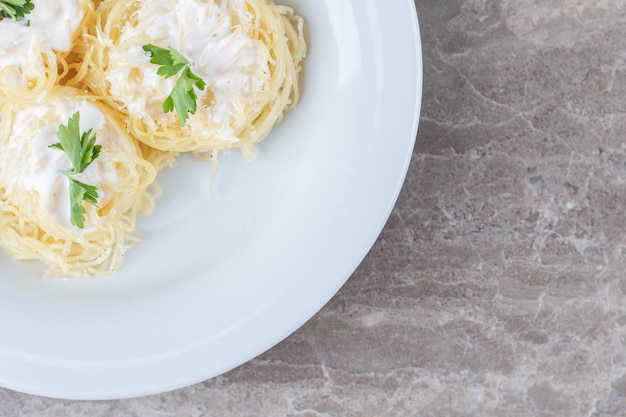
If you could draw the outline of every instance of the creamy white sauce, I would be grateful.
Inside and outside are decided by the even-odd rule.
[[[24,17],[31,23],[27,26],[22,22],[17,22],[9,18],[0,19],[0,72],[3,76],[0,80],[4,84],[27,89],[30,80],[36,80],[45,70],[43,55],[48,55],[51,61],[49,65],[56,66],[53,51],[63,52],[70,51],[72,35],[79,25],[83,16],[83,10],[80,6],[85,0],[42,0],[33,2],[35,6],[31,13]]]
[[[265,88],[269,73],[266,59],[258,59],[260,43],[253,40],[241,29],[253,21],[242,0],[226,0],[211,2],[196,0],[144,0],[137,12],[137,26],[128,24],[123,27],[119,45],[113,48],[110,55],[110,66],[106,76],[113,94],[124,102],[130,112],[136,115],[146,115],[156,120],[163,120],[162,103],[171,91],[177,77],[165,78],[156,74],[157,66],[149,62],[150,56],[141,47],[148,43],[164,48],[172,47],[186,57],[191,63],[191,70],[206,82],[205,91],[196,91],[199,103],[209,100],[210,108],[200,115],[205,121],[207,117],[223,127],[212,131],[226,140],[237,140],[228,126],[230,120],[237,117],[237,112],[242,110],[238,104],[240,99]]]
[[[28,108],[17,114],[8,142],[0,148],[0,184],[11,192],[33,192],[37,193],[42,216],[50,216],[65,228],[76,233],[85,233],[89,231],[88,227],[82,230],[70,225],[70,214],[69,180],[62,172],[71,169],[71,163],[65,152],[48,147],[58,142],[57,131],[59,124],[67,125],[68,118],[76,111],[80,111],[80,129],[81,133],[91,128],[97,134],[97,143],[104,146],[111,141],[112,133],[108,130],[104,116],[97,107],[88,102],[69,99],[51,99],[39,105]],[[81,174],[74,176],[78,180],[99,187],[99,206],[111,198],[102,192],[98,185],[104,182],[113,183],[116,178],[116,172],[112,163],[101,155]]]
[[[28,80],[35,79],[45,70],[42,52],[52,55],[52,51],[38,32],[34,31],[29,28],[10,19],[5,18],[0,21],[0,54],[0,72],[2,75],[0,82],[17,87],[26,88],[28,84]]]
[[[52,49],[61,52],[68,52],[71,48],[71,43],[72,35],[79,25],[83,17],[83,8],[81,6],[86,0],[34,0],[35,7],[26,17],[30,22],[29,28],[33,31],[37,32],[46,40]]]

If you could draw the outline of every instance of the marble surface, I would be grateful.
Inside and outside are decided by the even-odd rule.
[[[626,416],[626,184],[626,0],[416,0],[424,48],[424,100],[417,144],[404,189],[384,231],[361,266],[332,301],[300,330],[264,355],[218,378],[171,393],[121,401],[83,402],[47,399],[0,389],[0,416],[298,416],[422,416],[575,417]]]

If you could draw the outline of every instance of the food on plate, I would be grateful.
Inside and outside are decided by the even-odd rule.
[[[287,111],[294,107],[299,97],[298,77],[306,50],[303,34],[303,20],[287,7],[275,5],[271,0],[135,0],[131,1],[103,1],[98,10],[97,40],[93,42],[86,82],[92,90],[127,114],[131,131],[136,138],[148,146],[164,151],[212,154],[235,147],[251,152],[253,144],[262,140]]]
[[[35,2],[22,0],[0,1],[0,38],[4,41],[0,42],[0,100],[21,101],[40,99],[58,80],[69,67],[72,57],[72,50],[85,25],[94,25],[94,3],[90,0],[48,0]]]
[[[255,144],[263,140],[286,113],[297,105],[300,94],[298,81],[307,48],[303,33],[303,20],[290,8],[265,0],[0,0],[0,34],[5,40],[0,47],[0,244],[15,260],[41,260],[47,265],[46,276],[89,276],[112,273],[121,266],[127,249],[139,241],[134,235],[137,216],[151,213],[160,190],[155,181],[158,170],[176,164],[179,153],[192,152],[198,157],[215,160],[219,153],[232,148],[242,149],[245,157],[252,157]]]
[[[17,260],[40,259],[48,265],[47,276],[95,275],[114,272],[122,263],[126,249],[138,241],[131,236],[137,215],[152,212],[155,197],[148,191],[156,175],[156,169],[142,157],[139,147],[108,108],[83,96],[81,91],[68,87],[59,87],[48,93],[46,101],[21,109],[4,105],[3,112],[9,112],[10,126],[1,129],[9,134],[0,145],[0,245]]]

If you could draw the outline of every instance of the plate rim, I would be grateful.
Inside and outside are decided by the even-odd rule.
[[[380,235],[392,212],[405,182],[412,158],[417,136],[420,117],[423,87],[423,60],[419,21],[414,0],[404,0],[411,13],[411,27],[413,35],[412,41],[415,47],[415,67],[417,71],[415,82],[415,104],[410,136],[407,140],[408,149],[402,162],[402,168],[394,186],[393,197],[387,204],[385,212],[381,213],[379,225],[369,227],[373,229],[371,242],[364,242],[360,253],[352,257],[352,264],[346,267],[350,271],[341,275],[341,279],[335,280],[333,288],[329,287],[325,297],[320,298],[307,305],[307,312],[302,314],[287,328],[282,329],[280,337],[276,340],[268,341],[264,344],[256,347],[255,357],[265,352],[291,335],[320,311],[345,284],[367,255]],[[6,381],[0,376],[0,385],[6,388],[34,395],[75,400],[100,400],[130,398],[156,394],[170,391],[191,385],[214,377],[230,370],[253,358],[243,361],[237,360],[230,364],[226,365],[216,374],[205,375],[200,372],[184,380],[179,379],[172,383],[155,383],[148,387],[135,387],[131,389],[127,387],[118,391],[104,390],[97,393],[93,392],[72,393],[52,390],[32,389],[28,385],[20,384],[15,381]]]

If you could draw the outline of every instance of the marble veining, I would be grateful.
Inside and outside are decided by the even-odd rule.
[[[81,402],[47,399],[0,389],[0,417],[113,416],[271,416],[564,417],[626,416],[626,139],[626,0],[416,0],[424,49],[424,83],[423,106],[417,144],[404,188],[386,227],[362,265],[329,304],[296,333],[265,354],[220,377],[178,391],[149,397],[117,401]]]

